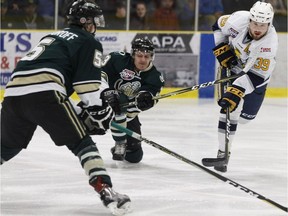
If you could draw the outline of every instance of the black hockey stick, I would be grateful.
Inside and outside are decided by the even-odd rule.
[[[244,72],[232,76],[207,82],[201,84],[193,85],[195,86],[185,88],[171,92],[153,97],[153,100],[157,100],[181,94],[188,92],[215,85],[221,83],[226,82],[230,80],[235,79],[243,75]],[[134,100],[133,102],[122,104],[121,103],[121,107],[128,107],[136,104],[136,102]]]
[[[228,164],[229,156],[229,150],[230,134],[230,128],[231,124],[230,119],[230,113],[229,106],[226,110],[226,120],[225,135],[225,163]]]
[[[230,121],[230,110],[228,106],[226,109],[226,119],[225,136],[225,163],[228,164],[229,156],[229,151],[230,133],[231,122]],[[230,69],[227,69],[226,72],[227,77],[231,77],[231,73]],[[226,88],[231,85],[231,80],[229,80],[226,84]]]
[[[228,164],[229,156],[229,150],[230,132],[230,128],[231,124],[230,119],[230,111],[228,106],[226,109],[226,114],[225,125],[226,123],[225,130],[225,154],[224,158],[204,158],[202,159],[202,163],[203,165],[209,167],[214,166],[223,166]],[[230,86],[231,82],[230,84],[231,81],[229,81],[225,84],[227,85],[223,85],[223,89],[221,91],[221,87],[219,87],[218,92],[218,100],[221,100],[222,96],[226,90],[228,86]],[[229,69],[226,69],[226,77],[231,77],[231,73]]]
[[[255,192],[244,186],[234,181],[215,172],[205,167],[201,166],[201,165],[186,158],[185,157],[174,152],[161,145],[154,142],[118,124],[112,121],[111,126],[115,128],[140,141],[143,141],[148,144],[168,154],[201,170],[206,172],[211,175],[233,186],[250,195],[268,203],[275,207],[276,207],[286,212],[288,212],[288,211],[287,207],[281,205],[272,200],[269,199],[260,194]]]
[[[229,156],[229,150],[230,132],[230,128],[231,124],[230,119],[230,115],[229,106],[226,110],[226,119],[225,136],[225,157],[223,158],[203,158],[202,160],[202,164],[207,167],[224,166],[222,165],[228,164]]]

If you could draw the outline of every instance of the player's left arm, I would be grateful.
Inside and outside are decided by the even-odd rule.
[[[271,43],[264,43],[252,50],[251,49],[250,55],[246,64],[242,72],[244,75],[238,78],[233,82],[231,87],[227,88],[226,92],[218,103],[223,108],[229,107],[230,111],[234,111],[237,107],[242,98],[246,95],[252,93],[255,89],[264,85],[268,83],[270,79],[272,73],[275,68],[276,62],[275,58],[277,50],[278,43],[274,43],[274,41]]]

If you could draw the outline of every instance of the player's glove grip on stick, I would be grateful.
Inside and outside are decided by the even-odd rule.
[[[135,100],[136,98],[136,104],[137,108],[143,111],[147,110],[154,106],[155,102],[155,100],[153,100],[153,96],[150,92],[146,91],[140,91],[136,97]]]
[[[232,65],[237,65],[237,58],[235,54],[232,51],[230,47],[227,43],[222,42],[220,44],[213,48],[213,52],[215,56],[220,64],[222,66],[226,68],[231,68]]]
[[[229,107],[229,111],[232,112],[238,107],[238,105],[243,97],[245,92],[245,89],[241,87],[235,85],[231,85],[233,86],[228,87],[222,98],[220,99],[218,103],[224,110]]]
[[[110,128],[110,125],[114,115],[113,111],[111,107],[106,103],[102,106],[93,106],[86,108],[82,107],[82,111],[79,115],[79,117],[82,121],[89,135],[103,135],[107,132],[105,131]],[[81,108],[81,101],[79,105]]]
[[[107,89],[103,90],[101,94],[101,98],[104,102],[109,104],[115,113],[116,114],[121,114],[120,99],[120,97],[117,90],[108,88],[110,89]]]

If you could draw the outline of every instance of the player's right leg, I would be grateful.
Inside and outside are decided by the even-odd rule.
[[[41,113],[39,112],[34,113],[35,118],[37,118],[41,127],[48,133],[57,146],[61,146],[66,145],[73,154],[78,157],[81,165],[85,172],[89,177],[89,183],[99,195],[104,205],[110,209],[113,214],[123,214],[130,211],[130,198],[126,195],[119,194],[112,189],[112,183],[109,174],[108,174],[103,161],[96,145],[89,135],[87,134],[85,129],[78,117],[70,101],[63,95],[57,92],[53,93],[46,92],[42,94],[42,99],[45,95],[47,103],[42,102],[41,108],[46,113],[50,112],[49,118],[44,121],[41,120]]]
[[[142,146],[140,141],[130,136],[128,136],[127,139],[127,145],[125,157],[125,160],[131,163],[138,163],[142,160],[144,152],[143,154],[143,151]],[[141,135],[141,124],[137,115],[135,118],[127,123],[127,127],[128,129],[137,133]]]

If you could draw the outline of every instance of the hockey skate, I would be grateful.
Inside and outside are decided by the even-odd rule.
[[[99,193],[100,197],[101,200],[104,206],[108,208],[113,215],[118,216],[124,215],[132,211],[130,198],[126,195],[124,194],[120,194],[113,190],[113,188],[106,184],[101,183],[101,178],[98,178],[96,184],[90,183],[95,189],[95,191]]]
[[[126,142],[116,142],[114,147],[112,149],[111,147],[112,159],[118,161],[123,161],[125,157],[126,149]]]

